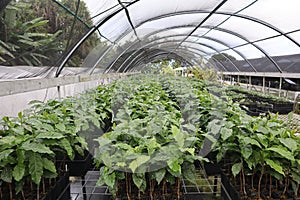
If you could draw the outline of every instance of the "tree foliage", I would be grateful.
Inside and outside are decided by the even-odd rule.
[[[63,56],[88,30],[92,22],[90,21],[84,22],[74,18],[75,17],[52,1],[24,0],[20,0],[18,1],[12,0],[0,15],[0,63],[6,65],[19,65],[44,66],[55,65],[59,58]],[[88,54],[97,44],[98,39],[96,35],[93,35],[77,50],[69,63],[72,66],[80,66],[83,60]],[[81,1],[77,13],[79,19],[89,19],[90,15],[86,7],[85,3]],[[60,2],[74,12],[76,14],[77,1],[64,0]]]
[[[217,72],[215,70],[211,69],[201,69],[200,67],[196,67],[190,70],[195,76],[195,78],[197,78],[203,80],[213,81],[217,81],[218,77],[217,76]]]
[[[217,53],[219,54],[215,54],[208,60],[217,60],[223,62],[229,61],[227,60],[229,59],[231,61],[235,61],[236,59],[235,57],[226,53]]]

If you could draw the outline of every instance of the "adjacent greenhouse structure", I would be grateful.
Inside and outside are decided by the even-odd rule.
[[[210,199],[227,200],[254,200],[300,199],[300,18],[299,14],[300,2],[296,0],[129,0],[48,0],[44,1],[28,0],[1,0],[0,7],[0,200],[79,200],[83,199],[174,200],[206,200]]]

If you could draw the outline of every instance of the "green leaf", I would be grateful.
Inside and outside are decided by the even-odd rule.
[[[5,150],[1,152],[0,153],[0,161],[7,159],[8,156],[13,152],[15,151],[12,149],[7,149],[9,150]]]
[[[252,150],[253,150],[251,147],[247,146],[242,146],[241,149],[242,157],[243,155],[244,159],[248,159],[252,154]]]
[[[65,150],[66,150],[67,154],[72,161],[74,158],[74,153],[71,145],[69,141],[65,138],[64,138],[60,140],[59,143],[59,144],[61,147],[62,148]]]
[[[32,151],[37,153],[48,154],[54,154],[54,152],[50,150],[50,148],[41,143],[25,143],[21,146],[21,150],[22,149],[29,151]]]
[[[25,167],[24,163],[18,163],[14,168],[12,174],[13,172],[13,175],[14,179],[18,182],[24,177],[25,171]]]
[[[222,140],[224,140],[224,141],[228,139],[233,133],[232,129],[229,129],[225,127],[222,127],[221,132],[220,130]]]
[[[16,194],[17,194],[22,191],[24,184],[24,180],[20,180],[22,181],[16,182],[15,190]]]
[[[42,126],[43,129],[47,131],[54,132],[55,132],[54,128],[52,128],[54,127],[49,124],[43,123]]]
[[[132,161],[129,165],[129,167],[132,171],[134,173],[138,167],[150,160],[150,156],[142,155],[140,155],[137,159]]]
[[[43,174],[43,160],[40,154],[36,153],[32,153],[29,160],[29,172],[31,176],[32,181],[38,185],[40,184],[41,178]]]
[[[96,186],[101,186],[105,185],[104,178],[106,176],[105,171],[106,166],[105,168],[104,166],[100,168],[99,173],[100,175],[98,180],[96,184]]]
[[[168,161],[167,163],[170,170],[169,169],[170,174],[171,172],[173,176],[178,177],[181,175],[181,167],[177,160],[172,160],[174,161]]]
[[[267,137],[265,135],[257,133],[256,135],[260,143],[266,148],[268,147],[268,143],[269,141]]]
[[[83,147],[86,149],[88,149],[87,143],[85,139],[81,137],[76,137],[77,140],[81,145]]]
[[[281,155],[282,156],[284,157],[282,158],[286,158],[292,161],[295,161],[295,159],[292,153],[284,148],[282,147],[270,147],[272,148],[268,148],[267,150],[276,152],[277,153]]]
[[[54,162],[46,158],[43,158],[43,167],[51,172],[56,173],[56,168]]]
[[[115,174],[114,172],[112,173],[110,173],[106,172],[104,177],[104,181],[107,186],[111,188],[113,188],[115,184],[115,177],[116,179]]]
[[[268,159],[265,159],[266,164],[268,165],[273,169],[279,173],[283,175],[285,175],[283,170],[281,166],[272,160]]]
[[[101,126],[99,120],[97,118],[91,117],[90,119],[93,124],[97,127],[100,128]]]
[[[0,177],[4,182],[11,183],[12,181],[12,176],[13,178],[11,166],[6,166],[2,171]]]
[[[54,132],[41,132],[43,133],[39,133],[36,138],[39,139],[60,139],[66,137],[60,133]]]
[[[160,183],[163,179],[165,177],[166,171],[164,168],[161,169],[155,172],[155,178],[157,182],[158,186]]]
[[[260,126],[257,128],[257,131],[264,134],[265,135],[269,133],[269,131],[266,127]]]
[[[7,149],[6,145],[7,147],[9,143],[10,144],[16,141],[17,138],[14,136],[7,136],[0,138],[0,144],[6,147]],[[0,159],[1,161],[1,157],[0,155]]]
[[[24,128],[22,126],[18,126],[14,128],[12,128],[12,132],[13,130],[16,134],[20,135],[24,135]]]
[[[38,47],[39,45],[39,43],[38,42],[34,42],[29,40],[19,39],[18,42],[29,45],[29,46]]]
[[[45,25],[49,22],[49,20],[45,20],[41,17],[37,18],[36,18],[30,21],[23,24],[23,26],[27,27],[26,28],[26,32],[27,31],[33,28]]]
[[[188,180],[190,182],[194,184],[196,184],[195,168],[193,164],[189,163],[186,163],[183,167],[183,174],[184,178]]]
[[[195,148],[181,148],[179,149],[183,152],[187,152],[192,155],[194,156]]]
[[[168,182],[172,185],[174,185],[176,180],[175,177],[176,179],[176,177],[169,173],[167,173],[165,177],[166,177],[167,182]]]
[[[33,126],[37,128],[38,129],[42,129],[43,127],[43,123],[39,120],[34,118],[30,118],[25,121],[28,123],[28,124]]]
[[[63,123],[59,123],[55,125],[56,128],[62,132],[65,132],[66,131],[66,127]]]
[[[258,141],[252,138],[248,137],[244,137],[243,140],[246,145],[249,144],[255,145],[259,147],[260,149],[261,147],[261,146]]]
[[[181,148],[184,146],[184,135],[178,127],[174,126],[172,126],[172,133],[175,140]]]
[[[279,138],[279,140],[284,146],[288,148],[293,152],[295,152],[299,147],[298,148],[298,143],[295,139],[289,138]]]
[[[149,155],[154,154],[152,153],[157,152],[155,151],[161,147],[161,146],[158,142],[157,144],[156,138],[151,138],[147,144],[147,148],[148,152]]]
[[[231,168],[234,177],[236,177],[237,174],[239,174],[243,166],[243,164],[241,161],[240,163],[236,163],[232,166],[232,170]]]
[[[135,185],[136,185],[138,189],[144,192],[146,189],[146,181],[145,174],[143,173],[135,173],[133,174],[132,175],[133,181]]]
[[[207,126],[207,130],[214,135],[220,134],[219,133],[220,131],[222,126],[220,125],[219,124],[219,120],[215,120],[217,119],[210,121]]]
[[[297,184],[300,184],[300,176],[298,170],[294,171],[293,169],[291,172],[293,180],[297,182]]]
[[[23,163],[25,159],[25,151],[18,149],[17,149],[16,153],[17,151],[17,162],[19,163]]]
[[[21,119],[23,119],[23,114],[24,113],[20,112],[18,114],[19,119],[23,120]]]
[[[105,153],[101,153],[101,160],[104,164],[105,165],[109,167],[113,166],[112,165],[112,160],[111,155],[107,152],[103,152]]]
[[[1,40],[0,41],[0,55],[7,55],[11,57],[11,58],[15,58],[14,54],[13,56],[13,51],[8,51],[11,50],[10,46],[6,44]]]
[[[197,132],[197,129],[195,125],[188,123],[190,124],[186,124],[182,126],[188,130],[188,131],[193,133]]]

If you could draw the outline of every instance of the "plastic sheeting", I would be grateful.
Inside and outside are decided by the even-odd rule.
[[[296,0],[278,0],[274,1],[268,0],[229,0],[225,1],[217,0],[200,1],[194,0],[185,1],[181,0],[144,0],[123,2],[107,0],[101,3],[112,7],[119,4],[119,9],[107,19],[107,15],[95,22],[95,27],[99,28],[101,34],[111,42],[112,49],[101,56],[103,60],[109,53],[112,58],[109,66],[96,66],[105,68],[106,72],[115,71],[134,70],[137,64],[150,62],[150,57],[153,59],[177,55],[181,58],[191,61],[195,65],[198,61],[211,62],[220,71],[263,72],[300,72],[300,67],[289,67],[297,64],[298,59],[291,59],[290,55],[294,55],[293,58],[300,54],[299,38],[300,34],[300,22],[297,15],[300,2]],[[232,61],[228,58],[219,56],[218,60],[208,59],[214,55],[224,53],[234,57],[237,61]],[[287,63],[278,62],[278,58],[286,57]],[[119,53],[116,57],[112,56],[111,52]],[[125,68],[118,69],[119,66],[130,65]],[[119,62],[124,62],[123,65],[115,65]],[[103,12],[100,7],[96,12]],[[207,67],[213,66],[207,63]]]
[[[66,53],[56,69],[56,76],[60,76],[73,53],[92,33],[97,33],[99,38],[106,46],[100,45],[93,50],[84,60],[81,73],[118,72],[123,72],[140,70],[150,62],[158,59],[169,58],[182,60],[188,65],[202,65],[201,67],[215,68],[219,71],[234,72],[275,72],[300,73],[300,23],[298,12],[300,5],[299,0],[194,0],[100,0],[96,1],[90,0],[85,0],[91,11],[94,24],[86,35],[79,39],[70,51]],[[217,54],[225,54],[225,56],[211,57]],[[232,56],[236,60],[230,60]]]

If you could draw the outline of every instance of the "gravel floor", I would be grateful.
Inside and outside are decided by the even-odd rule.
[[[279,115],[278,118],[289,123],[291,128],[295,130],[296,130],[296,135],[299,136],[300,136],[300,115],[296,114],[293,114],[293,116],[291,122],[289,122],[288,115]]]

